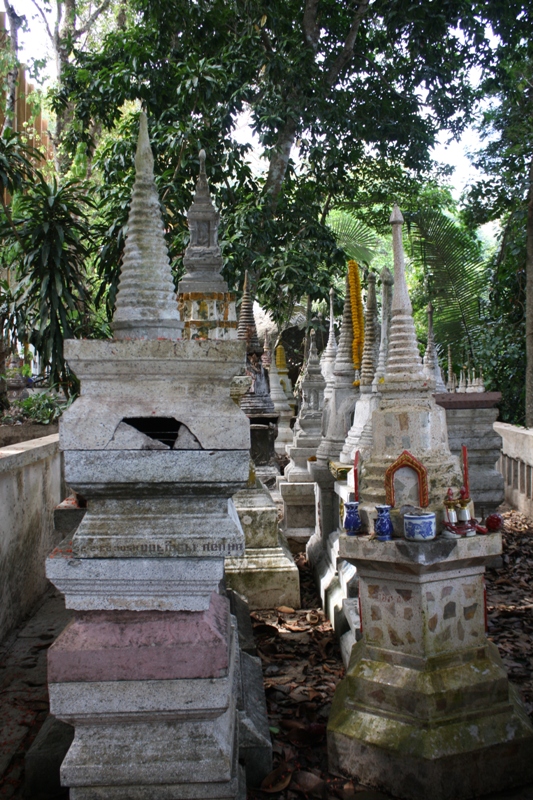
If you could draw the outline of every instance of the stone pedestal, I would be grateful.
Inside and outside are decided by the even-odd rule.
[[[353,648],[347,675],[336,691],[328,727],[329,766],[404,800],[460,800],[524,784],[533,778],[533,727],[508,680],[495,646],[485,638],[484,563],[502,551],[500,534],[453,541],[438,538],[430,542],[372,541],[366,536],[350,537],[340,536],[340,555],[357,566],[362,614],[362,639]]]
[[[302,482],[294,482],[290,481],[279,481],[278,486],[281,497],[283,501],[284,513],[282,525],[286,538],[305,544],[314,533],[316,525],[315,496],[315,483],[310,481]]]
[[[272,608],[283,605],[295,608],[300,608],[300,596],[299,573],[284,538],[280,534],[278,529],[277,508],[264,486],[258,481],[255,488],[242,490],[232,497],[245,535],[245,552],[243,557],[226,559],[225,565],[226,581],[228,586],[245,597],[251,609]]]

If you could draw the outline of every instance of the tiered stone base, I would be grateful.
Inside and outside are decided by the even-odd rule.
[[[469,653],[471,660],[461,664],[449,664],[447,659],[430,663],[423,669],[383,661],[379,663],[365,651],[365,645],[361,641],[354,648],[348,673],[335,695],[328,727],[328,752],[330,769],[354,776],[362,783],[409,800],[462,800],[521,785],[533,780],[533,731],[531,723],[508,681],[495,646],[491,644]]]
[[[76,727],[75,738],[61,769],[62,782],[70,787],[71,797],[83,800],[102,797],[183,800],[190,798],[235,798],[239,796],[237,701],[239,691],[238,648],[227,599],[213,593],[209,609],[204,612],[146,612],[112,611],[79,613],[49,650],[49,684],[51,713]]]

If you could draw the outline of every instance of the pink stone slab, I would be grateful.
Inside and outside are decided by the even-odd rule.
[[[110,611],[78,612],[75,619],[69,624],[48,651],[48,679],[50,683],[83,681],[146,680],[167,680],[185,678],[203,678],[222,677],[227,673],[229,661],[229,603],[227,599],[213,592],[209,609],[203,612],[165,611]]]

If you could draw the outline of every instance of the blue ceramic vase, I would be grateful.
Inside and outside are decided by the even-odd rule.
[[[361,533],[362,528],[362,524],[358,509],[359,503],[358,501],[349,501],[344,503],[345,516],[344,517],[344,528],[347,534],[352,536]]]
[[[392,539],[393,529],[393,524],[390,515],[391,506],[383,504],[384,505],[376,505],[376,509],[378,516],[374,523],[374,530],[378,540],[381,541],[388,541]]]

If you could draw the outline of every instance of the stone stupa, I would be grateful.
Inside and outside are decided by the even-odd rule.
[[[391,499],[391,492],[386,490],[385,472],[407,451],[416,461],[408,463],[409,459],[393,473],[391,487],[394,498],[393,520],[400,528],[401,520],[395,513],[404,504],[422,506],[441,515],[443,508],[443,501],[449,486],[457,490],[462,484],[462,476],[457,458],[450,453],[444,409],[437,405],[433,396],[435,381],[426,374],[418,349],[412,312],[405,276],[405,267],[401,228],[404,219],[396,205],[391,216],[393,232],[394,267],[394,288],[387,360],[379,408],[372,413],[372,450],[362,469],[360,508],[364,524],[368,526],[376,504],[383,504]],[[418,464],[422,464],[426,476],[422,487]],[[426,484],[428,488],[428,497],[423,497]]]
[[[60,419],[60,439],[66,482],[87,499],[87,511],[72,539],[65,540],[47,559],[47,577],[64,593],[67,607],[75,610],[74,618],[48,650],[48,676],[51,714],[75,727],[74,739],[61,768],[61,779],[73,800],[158,800],[213,797],[234,800],[245,792],[242,762],[247,760],[251,745],[263,752],[263,774],[270,769],[268,728],[254,740],[249,735],[249,656],[240,652],[237,633],[227,597],[222,592],[225,556],[243,554],[245,537],[230,497],[247,485],[250,469],[248,420],[232,399],[231,381],[244,369],[245,347],[241,341],[180,340],[181,322],[175,297],[153,171],[146,117],[141,114],[134,187],[112,341],[66,340],[64,356],[81,381],[81,394]],[[260,695],[254,699],[253,720],[260,718]],[[239,719],[249,739],[239,740]]]

